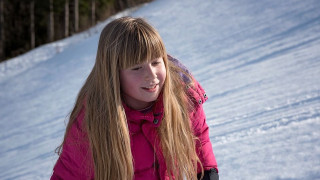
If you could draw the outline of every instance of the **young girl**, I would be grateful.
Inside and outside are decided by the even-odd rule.
[[[82,180],[92,179],[101,180],[136,180],[145,179],[149,180],[162,179],[219,179],[216,160],[214,156],[202,105],[207,99],[206,95],[200,85],[192,77],[184,66],[167,54],[163,43],[157,31],[141,18],[124,17],[110,22],[102,31],[99,42],[95,65],[79,93],[68,123],[63,143],[58,149],[59,158],[55,166],[51,179]]]

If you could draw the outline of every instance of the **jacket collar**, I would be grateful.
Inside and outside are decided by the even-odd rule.
[[[143,111],[141,111],[135,110],[129,107],[123,102],[122,104],[125,111],[126,117],[129,125],[130,124],[135,124],[140,125],[146,121],[150,123],[152,123],[157,127],[159,126],[163,117],[163,108],[164,110],[163,103],[163,97],[162,92],[161,92],[158,98],[155,102],[151,108],[151,110]]]

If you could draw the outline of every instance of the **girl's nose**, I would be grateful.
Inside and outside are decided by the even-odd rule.
[[[156,73],[156,69],[154,67],[150,66],[149,65],[146,69],[146,75],[145,76],[146,80],[152,80],[156,78],[157,77]]]

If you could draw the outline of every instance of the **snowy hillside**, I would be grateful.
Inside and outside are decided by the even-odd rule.
[[[116,17],[128,15],[144,17],[159,30],[169,53],[182,61],[200,82],[210,98],[204,105],[210,130],[210,135],[219,168],[221,180],[246,179],[269,179],[273,180],[286,179],[320,179],[320,27],[320,3],[316,0],[273,0],[265,1],[245,0],[205,1],[187,0],[181,1],[157,0],[138,9],[132,9],[117,15]],[[72,37],[40,47],[26,54],[0,64],[0,179],[49,179],[57,157],[53,150],[61,143],[67,118],[79,90],[93,65],[100,31],[109,20],[88,31]]]

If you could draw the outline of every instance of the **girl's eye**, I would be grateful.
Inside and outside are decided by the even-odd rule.
[[[151,65],[157,65],[161,63],[160,61],[156,61],[151,63],[153,64]]]
[[[142,68],[140,67],[135,67],[131,69],[135,71],[136,71]]]

